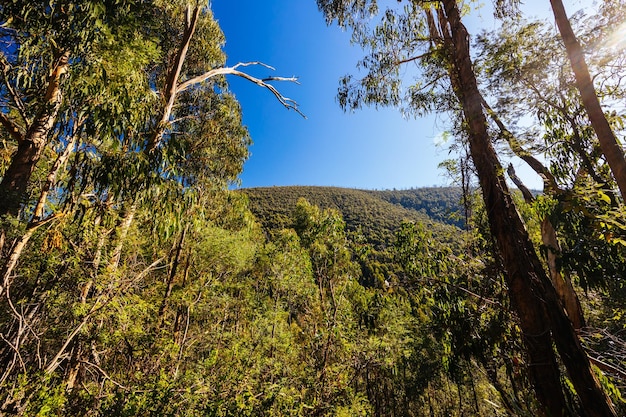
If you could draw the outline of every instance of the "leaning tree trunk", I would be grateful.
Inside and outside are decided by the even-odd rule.
[[[541,220],[541,231],[542,241],[546,249],[546,257],[550,279],[575,329],[579,331],[585,324],[584,315],[578,298],[573,287],[569,275],[561,273],[558,263],[558,257],[561,251],[557,238],[556,230],[547,216]],[[544,180],[544,193],[555,196],[560,192],[556,180],[550,171],[538,160],[522,147],[516,138],[506,127],[483,97],[481,97],[482,104],[487,113],[499,128],[501,134],[509,145],[514,154],[524,161]],[[521,192],[526,202],[530,203],[534,201],[534,197],[517,176],[512,165],[508,165],[508,175]]]
[[[487,129],[487,123],[470,56],[469,35],[461,20],[456,0],[442,0],[445,16],[441,29],[449,46],[450,62],[450,77],[456,94],[462,105],[464,117],[468,127],[470,153],[477,171],[489,220],[491,231],[496,239],[506,272],[506,278],[512,305],[518,316],[530,362],[529,371],[539,400],[547,415],[560,416],[567,414],[566,404],[560,381],[560,373],[552,345],[554,341],[580,399],[582,409],[588,416],[616,416],[612,405],[595,379],[588,359],[569,320],[560,304],[556,293],[542,266],[506,186],[503,169],[492,146]]]
[[[618,141],[602,109],[592,81],[582,48],[574,33],[561,0],[550,0],[555,20],[564,43],[575,76],[577,89],[579,90],[583,104],[596,134],[602,151],[617,183],[623,198],[626,198],[626,161],[623,150]]]
[[[558,265],[558,261],[561,250],[557,237],[556,230],[548,217],[544,217],[541,221],[541,232],[542,242],[546,250],[545,259],[552,284],[576,331],[578,331],[585,326],[585,320],[581,305],[568,273],[562,273]],[[521,181],[517,176],[512,165],[509,165],[507,172],[514,183],[522,193],[524,198],[527,203],[533,203],[534,197],[530,191]],[[547,190],[553,193],[554,190]]]
[[[567,273],[562,274],[558,265],[558,260],[561,250],[554,227],[550,221],[546,216],[541,223],[541,230],[542,242],[546,249],[546,259],[552,283],[576,331],[581,330],[585,325],[585,321],[580,302],[573,287],[570,277]]]

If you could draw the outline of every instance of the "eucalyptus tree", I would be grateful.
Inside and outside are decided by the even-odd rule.
[[[10,2],[0,8],[4,46],[2,57],[2,109],[0,119],[9,148],[5,151],[7,161],[0,184],[0,215],[17,216],[22,207],[22,218],[28,218],[33,201],[28,188],[35,190],[31,177],[47,148],[59,153],[73,136],[80,136],[79,151],[101,168],[98,175],[90,176],[113,196],[122,191],[121,182],[131,186],[130,194],[159,180],[170,134],[183,125],[193,109],[181,102],[215,87],[224,88],[223,76],[229,74],[239,76],[270,90],[284,106],[297,110],[297,104],[279,93],[270,81],[297,81],[293,78],[276,77],[256,78],[242,71],[245,66],[264,64],[255,62],[239,63],[227,68],[222,50],[223,36],[207,5],[198,1],[186,2],[134,1],[122,2],[103,1],[85,2]],[[113,178],[117,174],[128,174],[122,178]]]
[[[222,76],[233,73],[270,90],[286,107],[297,109],[296,103],[282,96],[270,81],[296,80],[277,77],[260,79],[240,71],[252,62],[226,67],[222,34],[207,5],[201,2],[127,1],[4,2],[0,9],[2,41],[0,96],[3,147],[3,174],[0,192],[3,237],[11,244],[3,245],[0,324],[2,328],[0,385],[13,387],[3,392],[3,412],[36,405],[28,397],[49,387],[72,392],[84,383],[107,380],[118,365],[103,361],[93,350],[116,351],[105,340],[120,340],[102,328],[112,312],[145,318],[150,311],[164,326],[169,323],[174,289],[188,245],[189,221],[194,217],[208,221],[231,218],[226,186],[235,180],[247,155],[249,135],[241,123],[241,111]],[[121,306],[144,295],[147,300],[126,311]],[[162,326],[150,320],[142,337]],[[16,382],[21,378],[29,383],[27,389]],[[163,289],[157,294],[144,288]],[[170,256],[166,248],[178,248]],[[84,373],[95,375],[90,381]]]
[[[620,228],[602,221],[608,211],[615,213],[612,217],[617,224],[621,223],[620,204],[614,193],[615,184],[607,165],[578,93],[566,53],[560,53],[560,39],[551,26],[543,22],[528,22],[514,18],[496,32],[479,36],[477,44],[481,51],[478,66],[481,70],[481,79],[496,110],[489,109],[490,115],[495,121],[504,139],[516,138],[518,156],[528,159],[532,158],[541,169],[536,172],[545,179],[544,196],[536,203],[537,213],[543,216],[542,229],[551,276],[556,271],[563,271],[563,275],[576,272],[579,283],[586,288],[603,289],[606,282],[601,276],[613,275],[613,270],[621,268],[614,255],[622,251]],[[619,48],[610,48],[611,33],[597,32],[598,19],[609,20],[616,17],[604,14],[587,16],[579,13],[572,22],[585,40],[586,49],[590,50],[589,63],[599,87],[598,92],[608,103],[617,103],[624,98],[620,74],[623,67],[623,58]],[[623,110],[617,105],[608,118],[617,133],[624,120]],[[544,163],[539,162],[533,155],[543,155]],[[506,129],[507,124],[515,134]],[[574,317],[568,307],[570,318]],[[560,232],[558,241],[555,232]],[[597,256],[601,251],[606,256]]]
[[[371,31],[368,25],[370,17],[378,12],[377,1],[363,1],[319,0],[317,5],[324,11],[329,22],[336,20],[340,26],[353,28],[353,38],[370,52],[360,64],[366,74],[360,81],[346,76],[340,88],[339,99],[343,107],[352,109],[367,104],[403,106],[407,111],[414,113],[448,110],[457,115],[467,139],[469,152],[475,167],[489,219],[490,229],[497,243],[504,268],[511,304],[519,319],[530,364],[528,369],[542,411],[547,415],[562,415],[568,411],[554,344],[567,370],[585,413],[589,415],[612,416],[616,414],[610,401],[600,387],[578,338],[538,257],[506,184],[503,170],[493,145],[470,53],[470,36],[462,22],[460,6],[453,0],[423,3],[410,1],[387,9]],[[402,65],[417,63],[418,77],[414,85],[403,91],[400,74]]]
[[[222,75],[231,74],[243,77],[271,91],[286,107],[297,109],[296,103],[282,96],[269,82],[273,80],[296,80],[277,77],[258,79],[237,69],[254,63],[242,63],[225,67],[225,56],[221,50],[223,36],[208,7],[200,2],[129,2],[10,2],[0,8],[3,39],[2,107],[0,116],[6,141],[6,164],[0,185],[0,215],[5,218],[0,235],[0,248],[8,236],[12,241],[4,254],[2,291],[6,287],[19,258],[32,234],[40,226],[76,208],[78,204],[111,204],[125,212],[112,258],[114,265],[139,197],[156,185],[182,190],[189,185],[180,169],[193,167],[180,162],[197,148],[180,129],[195,129],[195,134],[219,134],[217,126],[226,119],[217,112],[219,96],[225,97],[224,115],[233,110]],[[46,176],[45,169],[37,175],[48,177],[41,188],[32,176],[40,160],[58,159]],[[227,159],[215,158],[212,162],[214,178],[234,179],[233,167],[217,167]],[[11,227],[7,217],[17,217],[18,228]],[[246,136],[241,127],[233,127],[235,135]],[[238,150],[232,149],[234,159],[246,157]],[[204,127],[191,127],[191,118],[195,118]]]
[[[603,110],[591,75],[585,57],[585,53],[573,30],[562,1],[558,0],[550,0],[556,23],[562,38],[576,81],[576,85],[588,116],[599,142],[603,153],[621,192],[623,198],[626,192],[626,162],[623,149]],[[623,36],[623,20],[616,19],[616,36]],[[617,11],[625,9],[623,2],[608,2]]]
[[[147,3],[135,1],[117,2],[117,9],[109,2],[26,2],[13,1],[2,5],[1,12],[3,46],[2,51],[2,109],[0,117],[6,138],[15,150],[4,170],[0,187],[1,198],[0,214],[16,215],[22,204],[28,203],[27,194],[32,175],[47,145],[68,143],[74,127],[81,128],[86,114],[102,105],[103,112],[93,111],[92,116],[98,117],[111,108],[111,94],[116,91],[103,89],[101,84],[111,81],[118,87],[116,76],[125,70],[129,80],[135,81],[140,68],[156,56],[156,48],[152,41],[141,35],[135,37],[132,26],[143,20],[150,26],[150,8]],[[95,119],[90,120],[98,128],[122,128],[112,120]],[[129,114],[138,107],[131,102],[144,103],[146,97],[127,97]],[[128,86],[127,91],[118,91],[118,96],[144,86],[143,95],[148,91],[145,85]],[[132,61],[121,62],[120,57],[126,51],[125,58]],[[109,93],[100,97],[91,94],[97,93]],[[113,72],[110,79],[106,77],[109,71]],[[134,48],[132,57],[127,53]],[[137,66],[130,70],[132,63]]]
[[[349,392],[342,382],[349,374],[351,344],[354,340],[357,320],[352,315],[351,301],[348,297],[360,287],[356,279],[358,268],[351,260],[352,254],[348,246],[344,221],[337,212],[330,210],[321,210],[301,198],[294,211],[294,229],[298,234],[302,245],[308,252],[311,264],[312,274],[316,284],[321,316],[319,320],[321,325],[316,331],[320,334],[313,343],[313,365],[318,377],[316,382],[314,402],[317,408],[321,411],[330,407],[341,397],[346,396]]]

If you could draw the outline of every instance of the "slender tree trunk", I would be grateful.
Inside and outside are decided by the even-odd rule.
[[[30,178],[40,158],[48,140],[48,136],[54,125],[61,102],[61,93],[60,84],[63,76],[66,72],[69,64],[69,51],[61,54],[49,77],[45,100],[35,120],[28,128],[24,136],[18,139],[18,148],[0,182],[0,216],[8,214],[17,215],[21,204],[25,197]]]
[[[560,383],[560,374],[552,346],[549,326],[544,308],[532,293],[530,281],[537,280],[537,272],[532,257],[534,251],[506,186],[502,168],[493,149],[487,129],[487,124],[469,53],[469,35],[461,22],[456,0],[442,0],[446,11],[438,10],[443,39],[451,55],[450,77],[455,93],[462,105],[465,120],[468,126],[470,155],[477,171],[491,231],[495,237],[504,264],[511,303],[518,315],[529,359],[529,372],[539,401],[547,413],[560,416],[565,408],[565,402]]]
[[[626,197],[626,161],[623,150],[618,141],[602,109],[587,66],[582,48],[574,33],[561,0],[550,0],[556,23],[562,38],[575,76],[577,89],[580,93],[582,101],[598,139],[603,153],[617,183],[623,198]]]
[[[137,205],[133,202],[127,209],[125,214],[118,226],[118,234],[117,243],[112,253],[108,266],[109,271],[114,271],[118,268],[121,257],[123,246],[125,242],[132,223],[137,209]]]
[[[557,238],[556,230],[548,217],[544,217],[541,222],[541,230],[542,242],[546,249],[545,259],[547,263],[550,279],[554,288],[574,327],[574,329],[579,330],[586,325],[583,312],[577,295],[573,287],[569,274],[562,274],[558,265],[558,258],[561,251],[560,245]],[[534,196],[516,175],[513,166],[509,165],[508,172],[509,176],[515,184],[521,191],[526,201],[530,203],[534,200]],[[549,189],[548,192],[554,193],[555,189]]]
[[[168,73],[163,93],[165,104],[159,122],[154,131],[151,135],[145,150],[146,153],[152,153],[159,145],[170,119],[178,91],[178,80],[194,33],[197,25],[201,10],[200,6],[196,6],[193,10],[188,6],[186,11],[187,13],[187,18],[181,44],[178,50],[173,63]]]
[[[0,294],[1,296],[12,282],[12,274],[25,247],[37,228],[62,215],[63,214],[53,214],[46,219],[42,219],[44,212],[44,208],[49,190],[54,186],[58,172],[67,161],[76,143],[77,137],[73,136],[62,153],[58,156],[49,173],[43,186],[32,217],[27,226],[25,232],[13,245],[5,263],[0,271],[0,275],[2,278],[0,285]]]
[[[181,256],[185,238],[189,228],[189,224],[187,224],[182,232],[179,240],[176,246],[175,253],[166,285],[166,290],[160,307],[158,313],[158,317],[159,327],[163,327],[164,322],[165,318],[165,311],[168,305],[171,296],[178,267],[180,264]]]
[[[504,171],[491,144],[481,100],[470,56],[469,35],[461,20],[456,0],[442,0],[445,12],[445,25],[442,29],[449,43],[451,81],[456,94],[462,104],[464,117],[468,127],[470,151],[479,179],[492,233],[496,239],[506,272],[506,278],[512,305],[518,316],[530,362],[529,370],[536,393],[546,415],[561,416],[567,413],[566,403],[560,383],[560,373],[552,345],[551,331],[554,331],[554,340],[580,399],[583,410],[590,416],[616,416],[612,406],[593,375],[588,359],[569,320],[560,305],[556,293],[543,269],[505,183]]]
[[[561,251],[555,229],[550,221],[547,217],[542,220],[541,229],[542,241],[546,249],[546,259],[552,283],[555,288],[560,300],[566,311],[575,329],[579,330],[585,326],[585,321],[581,306],[572,284],[569,274],[562,274],[559,269],[557,263],[558,257]]]

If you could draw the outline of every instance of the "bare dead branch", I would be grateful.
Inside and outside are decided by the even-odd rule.
[[[306,116],[300,110],[296,101],[284,96],[272,85],[267,82],[272,81],[285,81],[298,83],[297,77],[267,77],[263,79],[254,77],[244,72],[237,70],[237,68],[255,65],[260,65],[270,69],[274,69],[270,66],[259,62],[246,62],[244,63],[239,63],[231,67],[226,67],[216,68],[198,76],[192,78],[178,85],[177,92],[182,92],[193,86],[203,82],[211,78],[221,75],[234,75],[245,79],[271,91],[280,103],[285,107],[295,111],[306,119]]]
[[[48,374],[50,374],[56,370],[63,360],[67,355],[65,352],[66,349],[74,338],[82,329],[86,325],[94,310],[92,309],[89,313],[85,315],[83,319],[80,323],[70,334],[66,339],[64,343],[57,353],[50,361],[46,367],[45,372]]]
[[[294,76],[290,77],[283,77],[273,76],[271,77],[267,77],[262,79],[263,82],[276,81],[285,81],[292,82],[296,84],[300,85],[298,78]]]
[[[525,201],[528,203],[532,203],[534,201],[534,197],[530,191],[516,174],[515,170],[512,164],[509,164],[507,171],[509,176],[513,182],[518,188],[521,191]]]
[[[83,360],[81,362],[97,370],[103,376],[105,380],[108,380],[115,385],[120,388],[126,391],[130,391],[131,390],[127,387],[116,381],[108,375],[109,374],[105,371],[98,365],[94,363],[87,361]]]
[[[13,344],[7,339],[5,337],[3,334],[0,334],[0,338],[15,352],[15,357],[19,360],[20,364],[21,367],[24,372],[26,371],[26,366],[24,361],[19,351],[19,348]],[[14,363],[7,367],[8,368],[0,379],[0,383],[4,382],[4,381],[8,376],[9,375],[11,370],[14,365]]]

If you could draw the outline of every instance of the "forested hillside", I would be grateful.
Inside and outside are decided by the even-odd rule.
[[[466,195],[455,189],[372,191],[311,187],[264,188],[233,191],[252,142],[226,76],[240,77],[273,94],[280,105],[299,112],[296,102],[281,95],[279,83],[297,79],[278,76],[259,79],[245,72],[255,61],[226,66],[223,34],[208,2],[147,0],[13,0],[0,3],[0,416],[337,416],[341,417],[556,416],[614,417],[626,415],[626,210],[624,204],[626,161],[616,138],[624,138],[623,84],[626,53],[612,41],[612,28],[624,27],[626,8],[623,0],[605,1],[592,16],[568,19],[559,0],[552,1],[560,36],[544,22],[521,21],[512,3],[496,4],[503,27],[471,39],[462,21],[472,10],[453,1],[401,2],[385,10],[372,0],[317,0],[324,17],[352,32],[367,54],[361,67],[365,77],[342,79],[338,103],[348,110],[371,104],[400,107],[405,113],[446,112],[459,158],[445,165]],[[501,154],[516,154],[545,180],[543,194],[529,192],[513,171],[500,165]],[[401,67],[409,62],[420,79],[404,89]],[[515,125],[520,118],[533,120],[531,127]],[[521,191],[511,192],[508,179]],[[604,113],[598,105],[614,105]]]
[[[451,241],[450,237],[458,233],[458,229],[446,225],[459,225],[461,194],[459,189],[449,188],[429,188],[398,191],[378,191],[349,189],[333,187],[318,187],[292,186],[286,187],[251,188],[241,190],[249,197],[251,210],[266,229],[275,230],[291,226],[291,217],[299,199],[303,198],[323,209],[335,209],[343,216],[348,232],[360,231],[369,242],[380,249],[392,243],[395,232],[404,221],[421,223],[438,236],[441,241]]]
[[[405,190],[391,190],[369,191],[372,194],[387,201],[405,208],[417,211],[426,215],[433,220],[443,223],[451,224],[463,229],[465,222],[465,210],[463,206],[463,194],[461,188],[457,187],[432,187],[428,188],[416,188]]]

